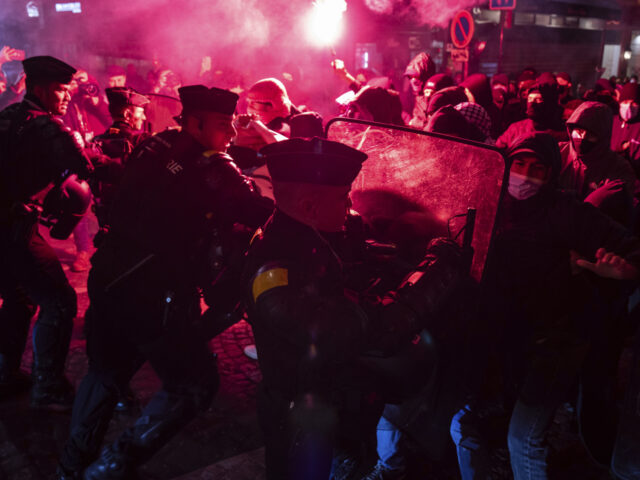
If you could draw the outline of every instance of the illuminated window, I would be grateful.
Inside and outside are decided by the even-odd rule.
[[[56,3],[55,8],[56,6],[56,12],[65,12],[80,13],[82,12],[81,7],[81,2],[71,2],[67,3]]]
[[[28,17],[39,17],[40,15],[38,7],[35,1],[31,1],[26,4],[26,8]]]

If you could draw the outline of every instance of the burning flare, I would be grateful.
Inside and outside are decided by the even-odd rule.
[[[308,40],[313,44],[319,47],[324,47],[333,45],[342,32],[342,18],[347,9],[347,5],[346,0],[314,0],[312,9],[307,18],[305,28]]]

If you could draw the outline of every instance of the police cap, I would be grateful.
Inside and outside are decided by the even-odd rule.
[[[135,90],[129,87],[115,87],[111,88],[106,88],[105,91],[109,104],[113,108],[122,108],[128,106],[133,106],[142,107],[150,102],[148,97],[139,93]]]
[[[206,111],[219,113],[227,115],[232,115],[234,114],[239,96],[231,91],[217,88],[216,87],[208,88],[203,85],[192,85],[179,88],[178,91],[184,112]]]
[[[350,185],[358,174],[363,162],[367,159],[367,155],[355,149],[344,144],[315,137],[311,139],[296,138],[267,145],[261,149],[260,154],[265,157],[268,169],[273,181],[281,182],[304,183],[322,185],[343,186]]]
[[[51,56],[33,56],[22,61],[25,74],[29,81],[51,81],[66,84],[70,83],[76,71],[76,69],[64,62]]]

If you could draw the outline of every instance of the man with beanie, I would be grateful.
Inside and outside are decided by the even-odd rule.
[[[33,329],[34,357],[32,372],[31,406],[56,410],[69,410],[73,399],[73,389],[64,375],[65,365],[76,309],[76,294],[67,279],[55,252],[38,232],[38,210],[34,204],[37,197],[42,197],[51,185],[60,186],[72,172],[86,177],[91,170],[91,164],[77,141],[59,118],[66,112],[70,99],[69,88],[75,69],[61,60],[48,56],[26,58],[23,62],[27,92],[23,101],[8,107],[0,113],[0,247],[3,253],[0,259],[0,292],[3,302],[0,312],[0,398],[28,385],[19,370],[32,315],[39,305],[38,319]]]
[[[633,83],[629,82],[622,87],[619,100],[619,114],[614,116],[611,143],[611,149],[623,156],[630,162],[636,174],[640,174],[640,89],[637,83]]]
[[[496,144],[499,148],[509,148],[513,143],[515,139],[532,132],[544,132],[552,135],[558,141],[566,140],[567,136],[562,120],[562,109],[558,103],[558,84],[551,73],[543,73],[538,78],[535,84],[527,91],[526,119],[511,124],[503,134],[497,139]]]
[[[150,458],[200,411],[208,407],[218,387],[218,375],[214,357],[208,348],[200,308],[201,290],[208,304],[220,279],[228,268],[235,248],[243,248],[234,233],[242,224],[253,229],[263,223],[271,211],[272,202],[258,196],[225,152],[234,133],[233,118],[238,96],[230,91],[196,85],[179,89],[182,106],[181,130],[166,130],[141,143],[132,154],[111,211],[109,232],[93,257],[88,283],[90,306],[86,327],[89,372],[79,385],[70,428],[70,435],[60,459],[58,479],[79,478],[83,471],[85,480],[134,478],[136,468]],[[162,388],[147,405],[138,420],[97,456],[117,399],[141,364],[141,359],[148,360],[162,381]],[[218,295],[215,308],[221,314],[236,307],[234,301]]]
[[[273,180],[276,211],[252,242],[246,267],[248,317],[253,328],[263,380],[258,391],[258,418],[265,437],[266,474],[267,480],[354,478],[362,459],[366,439],[373,435],[384,404],[394,395],[402,397],[401,374],[384,374],[378,362],[408,347],[416,333],[429,326],[437,306],[450,297],[459,280],[466,277],[468,271],[458,246],[446,241],[432,245],[422,267],[392,291],[381,292],[379,297],[358,294],[348,267],[354,256],[347,253],[359,245],[346,225],[351,204],[349,197],[351,185],[367,156],[362,152],[337,142],[315,138],[289,140],[272,144],[262,149]],[[428,377],[432,350],[420,339],[416,339],[417,356],[412,366]],[[376,351],[377,361],[367,354]],[[410,380],[415,385],[419,373]]]
[[[435,73],[435,64],[429,55],[425,52],[421,52],[409,62],[405,70],[404,75],[409,81],[411,92],[414,98],[413,111],[409,126],[419,129],[423,129],[427,122],[426,113],[428,100],[424,94],[424,89],[427,82]]]

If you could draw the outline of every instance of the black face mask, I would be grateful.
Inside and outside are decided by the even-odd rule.
[[[597,142],[591,140],[576,138],[571,138],[575,150],[579,156],[586,155],[593,151],[597,145]]]
[[[533,120],[539,121],[544,119],[545,113],[545,107],[543,103],[527,103],[526,113],[527,117],[531,118]]]

